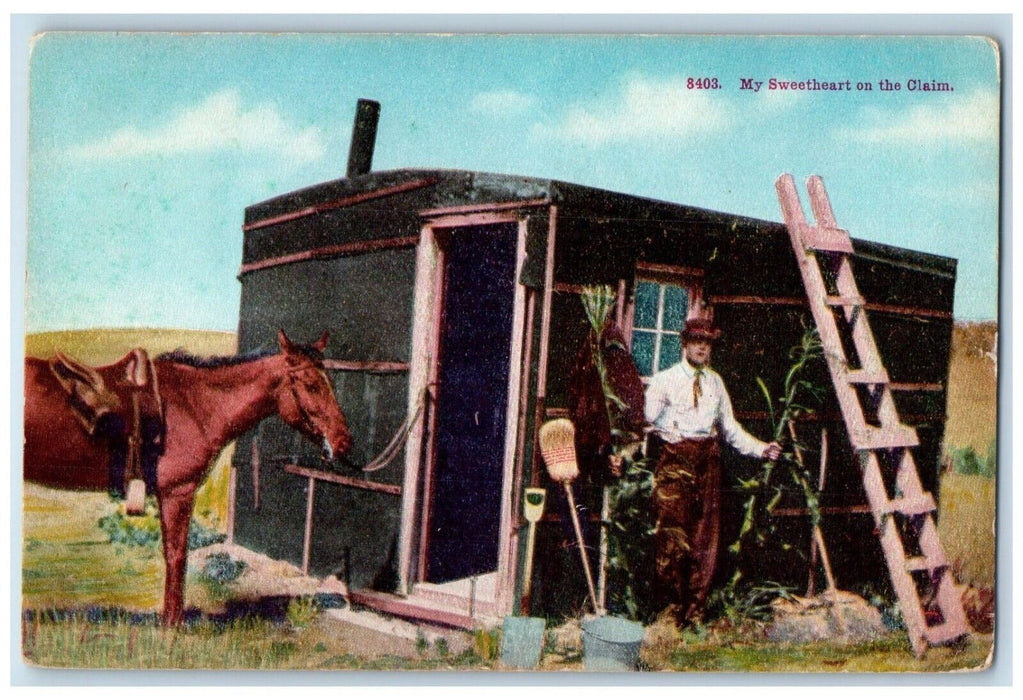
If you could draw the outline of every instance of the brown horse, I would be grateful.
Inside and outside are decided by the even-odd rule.
[[[155,491],[158,501],[166,570],[163,616],[167,624],[179,623],[182,615],[187,539],[195,492],[206,477],[210,464],[226,444],[268,416],[278,413],[285,422],[322,446],[328,460],[345,453],[350,445],[350,433],[321,360],[328,334],[312,345],[292,344],[282,331],[279,335],[280,353],[260,356],[198,359],[179,352],[158,357],[153,364],[165,415],[163,450],[156,465]],[[69,409],[67,396],[43,359],[27,358],[25,365],[25,424],[24,479],[53,487],[84,490],[103,490],[109,487],[108,445],[88,434]]]

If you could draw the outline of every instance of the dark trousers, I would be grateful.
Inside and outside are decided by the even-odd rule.
[[[712,581],[719,549],[721,496],[720,491],[721,466],[719,445],[716,437],[699,440],[686,440],[676,443],[660,442],[654,478],[653,500],[657,516],[655,535],[658,595],[663,604],[671,606],[679,626],[701,615]]]

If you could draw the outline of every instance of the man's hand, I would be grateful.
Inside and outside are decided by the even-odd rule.
[[[774,462],[780,457],[782,450],[781,445],[776,442],[770,442],[764,450],[762,456],[763,459],[769,461]]]

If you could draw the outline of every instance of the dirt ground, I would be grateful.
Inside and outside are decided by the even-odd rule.
[[[326,607],[315,622],[320,632],[329,635],[345,645],[359,650],[359,655],[370,659],[391,656],[413,658],[421,655],[423,648],[436,647],[440,639],[450,654],[458,655],[474,645],[473,637],[469,632],[423,623],[417,623],[380,614],[368,609],[355,609],[341,602],[340,607]],[[299,568],[289,563],[276,560],[236,545],[217,544],[189,553],[189,570],[202,571],[209,556],[226,553],[232,560],[244,562],[245,568],[237,579],[226,584],[232,600],[253,601],[284,596],[295,598],[320,595],[334,598],[347,595],[344,584],[335,577],[321,579],[303,575]],[[207,599],[193,601],[207,613],[223,612],[222,602]]]

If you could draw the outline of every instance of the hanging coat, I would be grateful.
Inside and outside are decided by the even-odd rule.
[[[582,478],[601,484],[607,483],[614,478],[610,472],[608,459],[612,450],[612,431],[599,372],[593,356],[594,335],[592,330],[578,351],[569,380],[568,391],[568,410],[575,427],[575,439],[578,462]],[[612,404],[610,410],[616,430],[634,433],[636,441],[641,438],[644,424],[644,387],[621,330],[609,321],[601,335],[600,346],[610,385],[615,395],[623,402],[623,406]]]

